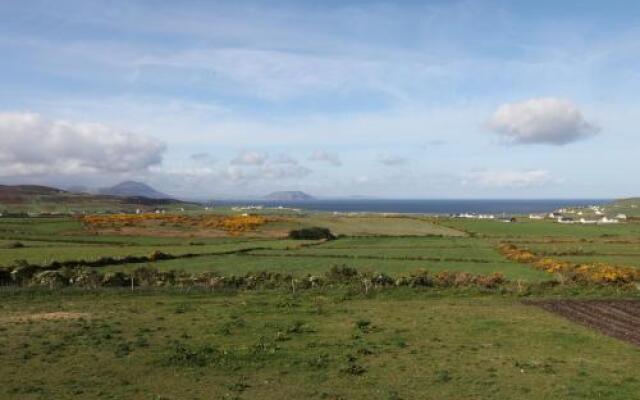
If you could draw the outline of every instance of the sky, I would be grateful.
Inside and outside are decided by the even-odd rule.
[[[276,190],[301,190],[319,197],[370,196],[384,198],[612,198],[640,195],[638,122],[640,118],[640,2],[632,1],[240,1],[0,1],[0,184],[34,183],[59,186],[105,187],[129,179],[145,182],[166,193],[184,198],[231,198],[261,196]]]

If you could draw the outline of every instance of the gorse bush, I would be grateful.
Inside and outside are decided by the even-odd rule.
[[[564,283],[572,282],[581,283],[592,283],[604,285],[628,285],[640,281],[640,270],[632,267],[616,266],[604,263],[573,263],[569,261],[559,260],[539,256],[528,250],[519,248],[515,245],[511,243],[503,243],[497,248],[501,253],[509,259],[517,262],[530,264],[540,270],[558,275],[560,281]]]
[[[293,230],[289,232],[289,238],[297,240],[332,240],[336,239],[335,235],[327,228],[319,227],[313,227],[309,228],[305,228],[297,230]]]
[[[125,227],[144,226],[150,223],[156,223],[163,227],[170,223],[176,226],[182,226],[224,230],[230,233],[239,233],[254,230],[272,220],[260,215],[235,215],[231,216],[213,215],[190,216],[184,215],[145,213],[147,214],[124,214],[102,215],[90,215],[81,217],[80,220],[88,227],[97,229],[119,227]]]

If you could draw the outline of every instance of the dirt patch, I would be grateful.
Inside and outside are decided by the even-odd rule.
[[[596,330],[606,335],[614,337],[634,344],[640,346],[640,301],[636,300],[592,300],[588,301],[568,300],[559,300],[555,301],[542,301],[530,303],[549,311],[562,316],[572,321]]]
[[[9,317],[2,319],[6,322],[23,323],[27,322],[46,321],[71,320],[86,318],[90,317],[90,314],[86,313],[72,312],[51,312],[49,313],[40,313],[20,315]]]

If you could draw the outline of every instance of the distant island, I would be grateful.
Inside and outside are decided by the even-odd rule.
[[[266,200],[289,201],[314,200],[315,198],[308,194],[301,191],[275,191],[264,197]]]

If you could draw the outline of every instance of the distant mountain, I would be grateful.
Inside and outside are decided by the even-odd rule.
[[[44,186],[36,185],[13,185],[15,186],[0,185],[0,200],[6,199],[10,199],[21,198],[27,196],[37,196],[62,194],[65,193],[64,191],[56,188]]]
[[[71,193],[80,194],[86,194],[91,193],[91,191],[88,187],[80,185],[73,185],[75,186],[70,186],[66,188],[66,191]]]
[[[276,191],[264,197],[268,200],[289,201],[312,200],[315,198],[308,194],[301,191]]]
[[[124,197],[142,197],[152,199],[169,199],[170,196],[156,190],[150,186],[141,182],[129,181],[125,181],[111,187],[100,189],[98,194],[106,195]]]

